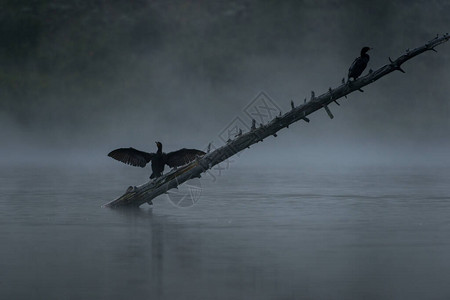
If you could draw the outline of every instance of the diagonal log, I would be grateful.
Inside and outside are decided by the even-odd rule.
[[[436,51],[435,47],[448,41],[450,37],[448,33],[441,37],[437,37],[420,47],[410,50],[393,61],[389,58],[390,63],[382,67],[375,71],[370,70],[367,75],[354,81],[346,81],[344,79],[342,84],[334,89],[330,89],[325,93],[317,97],[312,91],[310,101],[295,107],[291,101],[291,110],[283,115],[276,117],[268,123],[257,128],[253,122],[251,130],[238,136],[233,140],[228,141],[227,144],[203,156],[183,167],[173,170],[157,179],[136,187],[129,187],[124,195],[104,205],[106,207],[113,207],[133,206],[137,207],[147,202],[151,203],[152,199],[160,195],[192,178],[200,178],[201,174],[214,166],[254,144],[259,142],[272,135],[276,137],[276,132],[299,120],[310,121],[306,116],[320,109],[324,108],[331,119],[333,116],[328,106],[333,102],[338,104],[336,100],[349,94],[355,91],[359,91],[364,92],[361,88],[372,83],[391,72],[398,71],[405,72],[400,66],[410,59],[418,55],[427,51]]]

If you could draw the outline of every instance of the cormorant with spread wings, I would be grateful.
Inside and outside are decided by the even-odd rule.
[[[166,164],[172,168],[184,165],[194,160],[199,156],[205,155],[205,152],[194,149],[187,149],[185,148],[175,151],[166,154],[162,152],[162,145],[160,142],[156,142],[158,149],[156,153],[149,153],[132,148],[120,148],[112,151],[107,155],[113,158],[124,163],[134,166],[145,167],[151,161],[153,174],[149,178],[151,179],[161,177]]]

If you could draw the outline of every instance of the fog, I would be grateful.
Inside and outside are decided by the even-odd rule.
[[[406,73],[394,72],[331,106],[332,121],[322,109],[309,116],[311,123],[300,121],[231,158],[196,181],[192,180],[154,199],[153,206],[143,204],[138,210],[102,209],[102,205],[123,194],[126,188],[146,182],[151,168],[134,168],[111,159],[106,154],[119,147],[132,147],[146,151],[156,151],[155,140],[163,143],[166,152],[182,148],[220,147],[237,126],[246,131],[260,100],[270,104],[275,114],[289,110],[291,99],[298,106],[314,91],[317,96],[340,84],[363,46],[373,47],[367,72],[381,67],[389,61],[449,30],[450,20],[450,0],[420,1],[278,1],[20,0],[0,1],[0,223],[0,299],[349,299],[448,299],[449,241],[450,113],[450,42],[412,59],[402,66]]]
[[[92,1],[88,4],[76,1],[27,1],[2,4],[0,38],[5,47],[0,53],[1,96],[0,114],[1,162],[76,164],[82,163],[118,166],[105,155],[112,149],[131,146],[146,151],[155,151],[154,141],[162,141],[167,152],[184,147],[205,148],[208,143],[221,144],[219,135],[236,117],[245,118],[244,110],[262,90],[285,112],[290,108],[290,99],[299,104],[314,91],[318,95],[339,84],[362,46],[373,47],[368,68],[377,69],[409,48],[420,46],[436,36],[447,32],[450,22],[448,1],[321,1],[286,1],[282,3],[269,1],[175,2],[143,1]],[[393,73],[365,88],[365,93],[355,93],[340,101],[341,106],[330,105],[335,118],[331,121],[322,109],[311,116],[311,123],[298,123],[246,151],[238,159],[240,163],[302,165],[312,163],[408,163],[436,164],[449,163],[450,129],[448,96],[450,92],[450,65],[449,44],[437,48],[438,53],[427,52],[404,65],[407,74]]]

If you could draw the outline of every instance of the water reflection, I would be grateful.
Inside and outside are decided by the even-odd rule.
[[[450,210],[449,170],[371,170],[303,171],[261,173],[255,178],[256,169],[231,171],[215,185],[205,185],[202,197],[191,209],[177,209],[162,197],[155,200],[153,208],[146,205],[131,209],[107,209],[100,206],[122,193],[132,180],[138,183],[140,179],[111,173],[106,170],[82,171],[43,169],[33,170],[3,170],[0,174],[7,184],[0,186],[0,258],[0,299],[53,298],[136,299],[257,299],[416,298],[426,298],[430,290],[443,298],[450,293],[445,276],[450,267],[450,251],[448,214]]]

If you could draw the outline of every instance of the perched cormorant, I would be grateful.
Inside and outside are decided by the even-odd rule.
[[[153,173],[150,177],[151,179],[161,177],[164,170],[164,166],[167,164],[170,168],[181,166],[194,160],[197,156],[201,156],[205,154],[205,152],[194,149],[187,149],[185,148],[175,151],[166,154],[162,152],[162,145],[160,142],[156,142],[158,149],[156,153],[149,153],[137,150],[133,148],[120,148],[112,151],[107,155],[113,158],[124,163],[134,166],[145,167],[147,163],[152,162],[152,169]]]
[[[360,76],[366,67],[370,58],[368,54],[367,53],[371,48],[367,47],[363,47],[361,50],[360,57],[356,58],[352,64],[349,69],[348,75],[348,79],[349,81],[351,77],[355,80]]]

